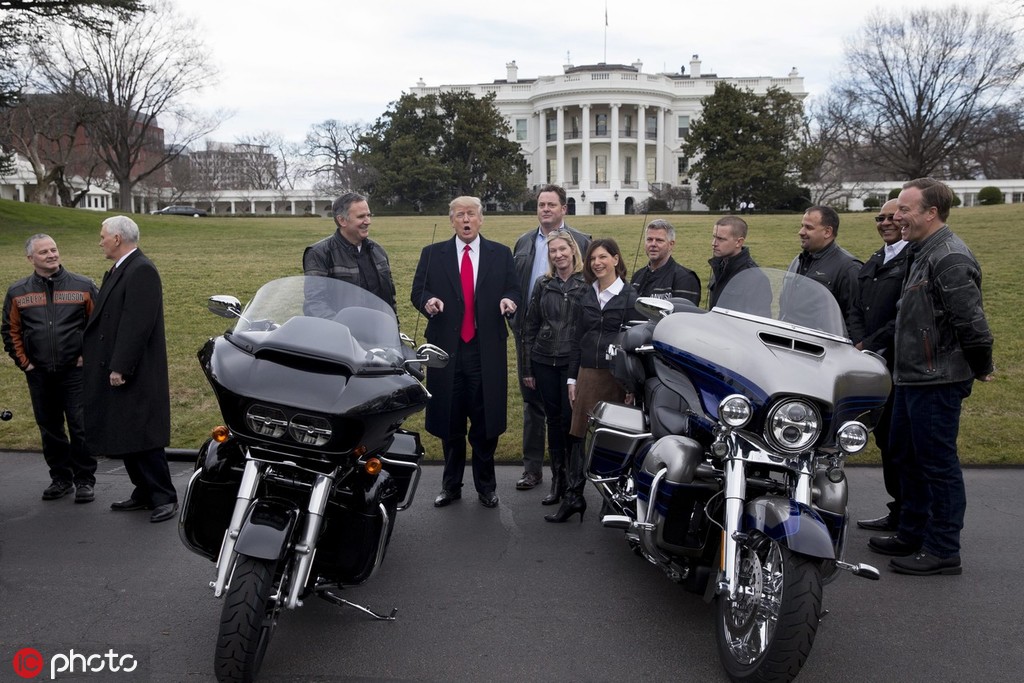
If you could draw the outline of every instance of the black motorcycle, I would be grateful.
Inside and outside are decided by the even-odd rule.
[[[298,608],[309,594],[358,609],[378,619],[394,619],[340,597],[339,590],[368,581],[384,559],[397,514],[412,504],[424,453],[418,434],[400,429],[404,420],[424,408],[429,395],[422,384],[422,366],[443,367],[449,359],[443,350],[427,343],[414,351],[403,343],[393,309],[363,289],[331,278],[295,276],[264,284],[244,309],[234,296],[215,296],[208,301],[211,313],[238,320],[233,329],[203,345],[197,356],[218,401],[225,425],[216,428],[201,450],[184,497],[179,525],[181,541],[192,551],[216,562],[216,578],[210,585],[216,597],[224,599],[215,657],[215,673],[220,681],[254,681],[282,609]]]

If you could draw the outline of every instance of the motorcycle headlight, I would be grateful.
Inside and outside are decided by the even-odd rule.
[[[251,431],[258,435],[276,439],[284,436],[289,424],[287,418],[282,410],[257,404],[253,404],[247,411],[245,417],[247,425]]]
[[[720,420],[730,427],[735,428],[739,428],[745,426],[751,418],[753,412],[751,402],[744,396],[737,394],[733,394],[723,399],[719,405],[718,413]]]
[[[851,421],[842,425],[838,431],[837,436],[837,443],[841,450],[849,454],[857,453],[864,449],[868,442],[868,430],[861,422]]]
[[[303,445],[316,446],[322,446],[330,441],[332,434],[331,424],[326,418],[301,414],[297,414],[292,419],[289,425],[289,435],[297,442]]]
[[[768,414],[765,429],[765,438],[776,447],[785,452],[797,453],[805,450],[818,439],[821,429],[821,420],[817,409],[811,404],[805,401],[796,399],[788,399],[780,402],[773,407]]]

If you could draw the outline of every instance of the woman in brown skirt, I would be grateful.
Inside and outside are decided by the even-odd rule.
[[[578,511],[581,523],[587,505],[583,493],[586,478],[583,469],[582,440],[586,432],[589,414],[599,401],[630,402],[632,397],[628,396],[609,371],[605,352],[609,344],[615,340],[624,323],[634,317],[634,306],[637,296],[635,289],[626,282],[626,270],[617,242],[608,238],[593,240],[585,255],[583,275],[589,286],[580,298],[576,311],[575,333],[570,349],[568,394],[572,409],[567,490],[558,511],[544,518],[550,522],[565,522]]]

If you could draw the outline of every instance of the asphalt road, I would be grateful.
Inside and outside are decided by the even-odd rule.
[[[432,507],[442,470],[426,467],[415,505],[401,515],[384,566],[368,584],[345,591],[347,598],[380,611],[399,610],[395,623],[375,622],[358,612],[314,599],[282,618],[263,667],[264,681],[456,680],[521,681],[725,680],[716,657],[711,607],[666,579],[658,569],[632,554],[618,531],[600,527],[596,491],[587,491],[591,506],[583,524],[552,525],[543,521],[542,491],[515,492],[519,468],[499,467],[499,509],[485,509],[471,495],[442,510]],[[221,604],[208,588],[214,564],[188,552],[179,541],[175,523],[149,524],[148,513],[113,513],[108,504],[129,494],[130,484],[119,460],[101,460],[94,504],[75,505],[70,498],[41,502],[47,472],[39,454],[0,453],[0,681],[19,681],[13,663],[25,647],[41,653],[44,669],[35,680],[45,680],[74,653],[103,655],[135,670],[78,674],[79,681],[211,682],[214,643]],[[825,588],[826,615],[800,681],[1016,681],[1024,668],[1024,593],[1021,589],[1022,469],[972,469],[967,472],[969,508],[963,539],[964,574],[952,577],[907,577],[888,572],[885,559],[865,550],[868,533],[854,529],[847,560],[874,563],[884,574],[878,583],[844,575]],[[854,518],[881,514],[885,500],[878,468],[851,468],[851,508]],[[191,465],[178,462],[171,465],[179,491],[183,490]]]

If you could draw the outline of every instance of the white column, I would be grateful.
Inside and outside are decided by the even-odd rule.
[[[18,201],[22,202],[26,202],[25,188],[25,184],[17,184],[16,188],[18,196]]]
[[[538,143],[536,155],[536,161],[534,165],[534,177],[540,181],[537,184],[541,185],[548,184],[547,173],[546,153],[547,145],[546,118],[544,109],[537,112],[538,122]]]
[[[255,200],[250,200],[250,213],[254,215],[256,214],[256,204]]]
[[[310,213],[313,215],[317,215],[316,203],[316,199],[311,199],[310,202]]]
[[[230,200],[230,214],[235,216],[236,212],[236,204],[235,200]]]
[[[276,215],[276,202],[275,200],[271,200],[270,204],[271,214]]]
[[[656,161],[656,182],[661,183],[665,182],[664,177],[665,161],[664,154],[666,125],[670,111],[666,108],[659,108],[659,114],[657,118],[658,127],[657,132]]]
[[[556,179],[552,182],[564,187],[565,179],[565,151],[564,128],[564,107],[556,107]]]
[[[646,169],[646,122],[645,113],[646,107],[640,104],[637,109],[638,124],[637,145],[637,173],[638,189],[642,191],[648,191]]]
[[[590,114],[590,105],[586,104],[581,106],[582,111],[581,116],[583,128],[582,135],[581,165],[580,176],[580,191],[584,190],[591,189],[591,174],[590,127],[591,123]]]
[[[290,208],[290,212],[292,216],[296,215],[296,205],[295,200],[289,200]]]
[[[620,105],[617,103],[611,103],[611,143],[609,177],[609,189],[614,192],[620,189],[619,156],[619,109]]]

